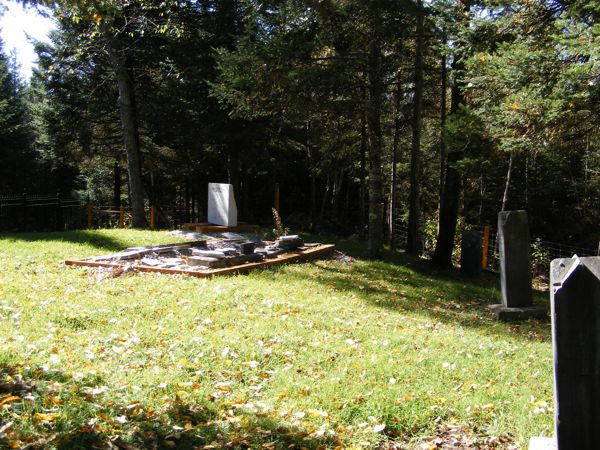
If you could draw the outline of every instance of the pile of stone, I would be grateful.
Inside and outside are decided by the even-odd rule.
[[[321,244],[305,244],[298,235],[281,237],[271,244],[260,240],[233,239],[200,240],[189,243],[147,247],[132,247],[123,252],[95,259],[98,261],[120,261],[127,262],[135,266],[141,266],[185,270],[209,270],[238,266],[248,263],[261,262],[267,259],[275,258],[286,253],[315,247]]]

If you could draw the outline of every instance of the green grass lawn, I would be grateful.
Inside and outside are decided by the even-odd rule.
[[[0,431],[0,447],[55,448],[413,448],[435,448],[452,432],[482,448],[526,448],[530,436],[552,434],[552,361],[549,322],[506,324],[493,321],[485,305],[500,302],[497,277],[487,274],[479,281],[463,280],[456,274],[431,272],[425,261],[413,260],[402,253],[388,253],[386,261],[361,260],[362,246],[354,242],[336,242],[341,250],[359,257],[352,263],[324,260],[208,280],[152,274],[127,274],[112,278],[98,271],[64,266],[63,260],[114,252],[128,246],[175,242],[163,232],[102,230],[60,233],[0,235]],[[547,293],[535,299],[547,304]]]

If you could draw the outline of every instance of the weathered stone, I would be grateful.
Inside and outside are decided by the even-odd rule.
[[[532,318],[539,319],[543,319],[547,317],[547,311],[545,308],[536,306],[526,307],[506,307],[501,304],[489,305],[489,308],[495,315],[496,319],[506,322],[515,321],[523,321]]]
[[[265,255],[260,253],[251,253],[253,254],[244,255],[246,262],[260,262],[264,260],[265,259]]]
[[[282,249],[278,248],[272,248],[266,247],[264,248],[259,248],[255,249],[255,253],[257,253],[263,255],[266,259],[274,258],[286,252]]]
[[[220,225],[230,227],[237,226],[237,208],[234,195],[233,187],[231,184],[209,183],[208,188],[208,208],[207,210],[208,222],[216,225]]]
[[[182,258],[162,258],[161,261],[163,264],[176,265],[184,263],[184,259]]]
[[[500,212],[498,216],[498,232],[502,304],[506,307],[527,307],[532,306],[531,271],[530,239],[527,212],[520,209],[520,211],[508,211]]]
[[[221,259],[217,258],[202,256],[192,256],[187,258],[188,265],[193,266],[204,266],[210,268],[219,268],[226,267],[227,263],[225,259]]]
[[[491,309],[495,314],[497,319],[508,321],[515,320],[523,320],[535,317],[544,317],[546,313],[545,308],[534,306],[532,300],[530,239],[527,215],[526,211],[508,211],[500,212],[498,216],[498,241],[500,257],[500,278],[502,301],[502,305],[491,305]]]
[[[283,236],[276,240],[274,246],[287,251],[291,251],[296,250],[304,244],[302,239],[295,235],[293,236]]]
[[[550,278],[551,286],[551,307],[554,362],[555,400],[555,421],[558,450],[593,449],[598,448],[598,438],[596,434],[600,427],[600,347],[600,257],[590,257],[580,258],[576,256],[570,259],[559,259],[552,261]]]
[[[300,239],[298,235],[284,235],[286,236],[281,236],[280,235],[279,240],[284,241],[295,241],[299,239]]]
[[[221,259],[226,257],[226,255],[223,251],[217,250],[208,250],[198,249],[194,248],[193,250],[192,248],[192,256],[199,256],[216,258]]]
[[[228,266],[235,266],[244,264],[246,261],[246,257],[243,255],[237,255],[235,256],[227,256],[226,261]]]
[[[471,277],[480,277],[482,269],[481,263],[482,253],[482,239],[481,232],[474,230],[467,230],[462,232],[461,247],[461,274]]]
[[[155,258],[142,258],[140,261],[141,264],[152,267],[161,265],[161,261]]]
[[[243,255],[246,255],[253,254],[255,249],[255,243],[253,242],[242,242],[240,245],[240,250]]]

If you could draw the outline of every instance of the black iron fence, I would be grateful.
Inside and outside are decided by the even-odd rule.
[[[30,194],[25,193],[21,194],[0,194],[0,231],[61,231],[85,227],[85,204],[76,199],[68,198],[63,198],[60,194],[48,195]]]
[[[535,275],[547,275],[551,260],[559,258],[569,258],[574,255],[583,256],[594,256],[598,255],[600,248],[598,249],[548,241],[533,237],[531,241],[531,248],[532,270]],[[497,230],[491,226],[479,225],[463,225],[457,233],[453,258],[456,266],[460,262],[460,230],[475,230],[481,232],[483,245],[482,254],[482,267],[491,271],[498,272],[500,266],[497,238]],[[397,218],[394,228],[394,245],[399,248],[406,248],[408,226],[405,221]],[[435,232],[428,233],[425,229],[422,242],[422,253],[432,255],[435,248]]]

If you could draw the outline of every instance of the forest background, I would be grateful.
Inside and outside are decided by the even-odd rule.
[[[599,144],[600,7],[593,1],[453,1],[365,0],[71,1],[23,2],[47,7],[58,23],[49,43],[36,44],[39,63],[30,80],[20,80],[14,60],[3,52],[0,56],[0,192],[59,193],[130,208],[134,227],[145,227],[145,206],[182,205],[192,215],[205,211],[207,182],[231,182],[234,186],[242,220],[269,222],[274,183],[280,183],[284,223],[293,228],[366,236],[371,256],[378,257],[397,222],[407,223],[409,252],[420,253],[425,239],[434,242],[433,261],[440,266],[450,266],[456,231],[468,225],[494,224],[500,210],[527,209],[533,236],[594,249],[600,236],[600,159]]]

